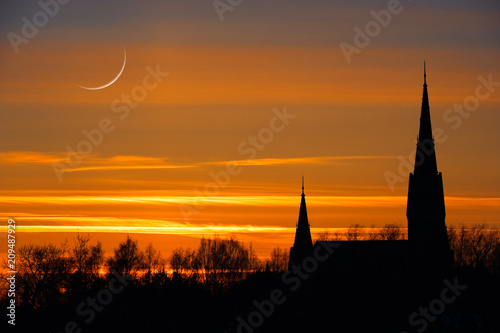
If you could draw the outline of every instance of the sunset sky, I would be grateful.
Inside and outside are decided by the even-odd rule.
[[[425,58],[433,129],[440,129],[436,144],[438,168],[443,174],[448,225],[483,223],[500,227],[500,3],[496,1],[307,1],[244,0],[237,6],[228,6],[226,1],[203,1],[59,0],[44,0],[51,15],[46,15],[38,1],[3,0],[0,6],[0,133],[1,215],[5,226],[8,218],[16,218],[19,243],[71,240],[78,231],[95,233],[94,240],[103,240],[107,254],[129,233],[144,248],[149,240],[167,256],[175,246],[195,246],[201,236],[235,234],[264,257],[274,246],[290,247],[299,210],[302,174],[304,178],[309,219],[314,234],[328,228],[345,228],[355,223],[379,226],[389,223],[406,224],[406,194],[418,130]],[[86,90],[77,86],[96,87],[111,81],[121,70],[126,50],[126,66],[119,80],[102,90]],[[357,50],[346,57],[341,46],[348,44]],[[91,143],[84,133],[93,133]],[[365,38],[356,35],[365,31]]]

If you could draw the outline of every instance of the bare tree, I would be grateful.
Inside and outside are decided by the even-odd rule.
[[[277,272],[281,272],[287,270],[288,266],[289,258],[289,251],[285,249],[281,249],[280,247],[277,247],[273,249],[271,253],[271,257],[268,263],[270,271]]]
[[[487,229],[486,224],[469,227],[462,225],[457,229],[453,227],[448,228],[448,237],[450,246],[454,253],[455,264],[459,267],[467,267],[485,269],[492,271],[496,271],[496,265],[499,260],[498,256],[500,245],[500,232],[496,229]]]
[[[378,230],[376,230],[376,226],[373,224],[372,224],[369,229],[369,231],[367,234],[367,239],[370,240],[380,240],[380,234]]]
[[[324,230],[324,231],[318,233],[316,241],[329,241],[331,240],[331,236],[328,230]]]
[[[492,256],[496,246],[499,241],[499,235],[498,230],[490,230],[486,229],[486,224],[476,225],[469,229],[470,233],[470,254],[472,262],[474,267],[479,267],[484,268],[492,266],[493,260]]]
[[[72,275],[77,278],[77,283],[81,284],[81,287],[88,288],[99,278],[99,271],[104,261],[104,252],[102,248],[102,243],[98,241],[96,245],[90,245],[89,243],[91,239],[90,235],[83,236],[85,235],[78,234],[75,240],[75,244],[72,250],[72,259],[75,271]]]
[[[163,259],[162,259],[160,251],[156,250],[153,246],[151,242],[150,242],[146,248],[144,252],[144,268],[148,271],[146,272],[150,274],[159,270],[163,265]]]
[[[139,250],[137,241],[132,239],[128,235],[126,241],[120,243],[118,247],[114,251],[114,256],[108,259],[107,263],[110,270],[113,269],[117,270],[120,274],[124,275],[133,276],[135,277],[140,269],[142,269],[144,265],[144,253]]]
[[[378,239],[383,240],[389,241],[396,240],[400,240],[404,239],[404,234],[403,229],[400,225],[394,224],[385,224],[383,228],[379,230],[379,234]]]
[[[242,280],[246,275],[261,268],[260,262],[254,252],[251,245],[248,249],[234,237],[227,239],[221,239],[215,235],[213,239],[207,238],[202,238],[199,246],[196,252],[196,263],[201,273],[202,281],[215,292],[221,291],[237,282]]]
[[[190,278],[194,274],[198,272],[200,264],[199,265],[196,251],[192,250],[188,247],[185,251],[182,247],[174,250],[169,260],[170,265],[174,273],[184,275]]]
[[[252,243],[250,243],[248,250],[249,262],[249,266],[247,272],[252,273],[254,273],[258,271],[262,271],[264,268],[264,262],[259,259],[254,250],[253,247]]]
[[[466,240],[465,242],[466,235],[465,226],[461,225],[460,229],[456,229],[455,227],[451,226],[447,230],[450,247],[454,253],[454,259],[456,267],[462,267],[466,265],[465,252],[466,254]]]
[[[151,282],[155,274],[159,273],[163,269],[165,265],[165,261],[162,257],[160,251],[156,250],[153,246],[151,241],[146,248],[144,252],[143,259],[142,268],[146,270],[145,274],[143,278],[143,282]]]
[[[331,233],[327,230],[325,230],[323,231],[318,233],[317,236],[316,241],[340,241],[345,239],[346,233],[338,231]]]
[[[184,251],[182,247],[181,248],[177,248],[173,250],[171,257],[169,258],[169,262],[172,269],[176,274],[182,274],[183,268]]]
[[[350,226],[347,232],[347,240],[350,241],[354,241],[361,240],[362,237],[364,232],[363,231],[364,226],[363,226],[359,224],[355,224],[351,226]]]
[[[68,252],[66,244],[62,244],[58,246],[51,244],[39,245],[29,244],[20,246],[17,252],[16,265],[17,275],[16,275],[18,298],[22,303],[27,304],[36,309],[49,307],[52,304],[60,302],[64,298],[68,285],[68,279],[71,269],[71,259],[67,256]]]
[[[340,241],[345,239],[345,233],[337,231],[336,231],[330,235],[329,240],[332,241]]]

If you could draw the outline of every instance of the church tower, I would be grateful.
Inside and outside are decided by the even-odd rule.
[[[431,271],[440,270],[452,264],[452,258],[448,240],[445,222],[445,209],[442,173],[437,171],[437,165],[434,141],[432,133],[429,102],[427,88],[425,62],[424,63],[424,80],[419,132],[417,143],[414,172],[409,175],[408,199],[407,204],[408,234],[410,257],[417,270]]]
[[[298,221],[296,227],[296,231],[294,244],[290,251],[289,266],[289,270],[294,264],[299,266],[304,258],[311,255],[313,246],[312,241],[308,219],[305,199],[304,188],[304,179],[302,176],[302,191],[300,208]]]

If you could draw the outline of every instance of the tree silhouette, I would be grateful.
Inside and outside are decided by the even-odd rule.
[[[329,231],[328,230],[324,230],[324,231],[318,233],[316,241],[329,241],[331,240],[331,236]]]
[[[154,274],[158,273],[165,265],[165,260],[161,257],[161,253],[153,247],[152,243],[150,242],[144,251],[142,268],[146,271],[144,277],[144,281],[151,282]]]
[[[364,226],[357,224],[353,224],[355,225],[350,226],[347,232],[347,240],[351,241],[355,241],[360,240],[362,235],[363,235],[363,230]]]
[[[400,225],[394,224],[385,224],[383,228],[379,230],[379,235],[378,239],[381,240],[391,241],[394,240],[400,240],[404,239],[404,233],[403,229]]]
[[[72,262],[75,270],[73,274],[74,282],[80,286],[78,287],[89,289],[99,277],[99,271],[104,261],[104,252],[102,248],[102,243],[98,241],[96,245],[90,245],[89,243],[91,239],[90,235],[83,236],[85,235],[78,234],[75,240],[75,244],[72,250],[73,258]]]
[[[247,248],[242,245],[234,236],[228,239],[222,239],[215,235],[213,239],[203,237],[197,250],[184,249],[180,248],[175,249],[169,259],[170,264],[175,274],[183,275],[189,278],[195,276],[213,292],[218,293],[241,281],[249,274],[257,270],[261,269],[261,264],[253,250],[251,245]]]
[[[114,249],[114,256],[108,259],[107,263],[110,270],[114,269],[123,275],[135,277],[139,271],[144,267],[144,253],[139,250],[137,241],[132,239],[127,235],[127,239],[119,244],[118,248]]]
[[[275,272],[281,272],[287,270],[288,266],[289,258],[289,251],[286,249],[282,249],[279,247],[277,247],[272,250],[270,260],[268,261],[269,269],[270,271]]]
[[[66,243],[59,246],[51,244],[39,245],[29,244],[20,246],[17,253],[16,264],[17,273],[16,277],[17,283],[17,289],[21,302],[28,304],[35,309],[46,308],[63,300],[64,293],[68,286],[68,277],[72,267],[70,258],[65,255],[68,253]]]
[[[182,248],[178,248],[173,251],[172,255],[169,260],[170,265],[173,270],[176,274],[186,275],[189,278],[198,272],[199,268],[199,262],[196,251],[189,248],[185,250]]]
[[[223,239],[215,236],[211,239],[203,238],[196,250],[177,248],[169,258],[174,274],[164,270],[161,255],[150,242],[142,254],[136,241],[129,237],[118,245],[107,262],[108,268],[130,277],[118,280],[116,274],[103,275],[97,278],[99,283],[92,285],[73,277],[81,275],[92,277],[98,276],[102,248],[99,242],[92,247],[89,236],[78,235],[75,240],[75,246],[68,251],[66,245],[21,245],[17,254],[17,299],[16,310],[20,318],[31,318],[19,322],[21,331],[63,331],[65,323],[73,318],[78,307],[95,299],[106,310],[87,326],[80,320],[82,332],[139,331],[145,327],[149,330],[167,329],[173,332],[206,332],[238,331],[234,319],[256,309],[250,305],[258,303],[269,310],[267,299],[272,291],[283,288],[282,274],[259,273],[261,266],[251,246],[245,246],[234,237]],[[417,287],[413,277],[407,277],[404,270],[388,271],[386,275],[363,275],[363,267],[350,273],[341,271],[332,265],[333,272],[326,269],[314,274],[278,308],[261,326],[267,331],[297,330],[295,318],[307,320],[307,330],[316,323],[341,323],[339,331],[352,331],[354,319],[359,317],[359,306],[370,308],[369,326],[383,318],[390,329],[373,331],[401,331],[392,319],[401,320],[406,324],[409,314],[421,305],[421,296],[413,299],[407,295],[424,293],[423,297],[436,297],[435,290]],[[500,242],[498,231],[481,226],[465,227],[449,228],[450,242],[460,263],[457,270],[461,283],[470,286],[456,302],[448,305],[456,316],[471,320],[470,313],[493,324],[497,318],[497,314],[499,294],[498,290]],[[269,271],[279,272],[286,268],[288,250],[277,247],[272,250],[268,263]],[[386,233],[385,239],[398,240],[405,230],[393,224],[377,230],[377,234]],[[112,296],[117,300],[104,305],[106,291],[121,290],[120,284],[124,286],[124,292]],[[356,232],[356,240],[369,239],[360,227]],[[141,308],[141,320],[136,319],[138,303]],[[0,306],[7,306],[8,298],[4,297],[0,302]],[[82,283],[78,292],[71,292],[78,283]],[[131,283],[130,276],[143,276]],[[386,310],[393,303],[392,313]],[[491,304],[482,308],[476,304]],[[336,315],[335,322],[331,320],[332,313]],[[340,302],[331,303],[333,297]],[[227,324],[230,330],[221,329]],[[477,331],[476,326],[472,326],[471,331]]]
[[[494,270],[498,269],[499,256],[500,252],[500,234],[498,230],[494,229],[488,229],[485,224],[469,226],[461,225],[458,229],[453,227],[448,228],[448,237],[450,246],[454,253],[456,267],[465,267]]]

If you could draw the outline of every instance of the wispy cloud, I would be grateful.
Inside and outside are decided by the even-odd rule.
[[[267,225],[260,226],[245,224],[238,225],[234,224],[215,224],[199,223],[197,224],[158,219],[130,218],[103,217],[73,216],[27,215],[18,217],[18,219],[23,221],[22,225],[17,226],[19,232],[97,232],[118,233],[122,232],[141,233],[172,234],[195,235],[208,235],[216,233],[226,234],[235,233],[270,233],[293,232],[296,228]]]
[[[125,156],[99,157],[95,155],[87,157],[86,162],[87,166],[66,169],[67,172],[90,171],[123,170],[160,169],[169,169],[188,168],[225,165],[229,163],[244,166],[271,166],[276,165],[337,164],[348,161],[372,159],[394,159],[398,157],[394,156],[336,156],[302,157],[266,158],[258,159],[232,160],[201,162],[197,162],[189,164],[178,164],[161,157],[129,156]],[[5,165],[50,164],[57,162],[61,163],[65,161],[65,153],[46,153],[23,151],[17,152],[8,152],[0,153],[0,163]]]
[[[297,196],[209,196],[205,197],[181,196],[127,196],[115,194],[114,195],[90,196],[0,196],[0,201],[3,204],[32,204],[55,205],[130,205],[134,204],[147,205],[161,205],[198,204],[226,205],[245,206],[297,206]],[[308,204],[316,206],[359,207],[393,207],[406,206],[407,196],[308,196]],[[470,205],[488,207],[496,207],[500,206],[500,198],[445,197],[447,206],[465,206]]]
[[[71,172],[86,171],[96,171],[117,170],[130,170],[153,169],[171,169],[188,168],[195,167],[192,165],[110,165],[108,166],[91,166],[87,167],[69,168],[63,171]]]
[[[335,164],[341,161],[357,160],[366,159],[391,159],[398,158],[395,156],[324,156],[322,157],[306,157],[284,158],[270,158],[247,160],[242,160],[226,161],[207,163],[203,163],[203,165],[224,165],[228,163],[232,163],[245,166],[259,166],[282,165],[294,165],[317,164]]]
[[[47,153],[27,151],[14,151],[10,152],[0,152],[0,164],[7,165],[15,165],[38,164],[49,164],[57,162],[62,162],[66,159],[64,153],[55,154],[51,153]]]
[[[90,155],[86,157],[86,162],[89,166],[74,168],[69,168],[64,171],[71,172],[81,171],[104,170],[135,169],[161,169],[184,168],[193,167],[196,165],[185,165],[173,164],[164,158],[139,156],[120,155],[109,157],[100,157],[96,155]],[[49,165],[53,163],[64,163],[66,159],[66,153],[61,152],[57,153],[45,153],[25,151],[19,151],[15,152],[6,152],[0,153],[0,164],[7,165]]]
[[[69,205],[73,206],[78,205],[126,205],[137,204],[146,205],[158,205],[201,204],[224,205],[249,206],[297,206],[297,196],[205,196],[201,197],[185,196],[130,196],[116,195],[114,196],[0,196],[0,201],[4,204],[20,204]],[[398,206],[406,204],[406,197],[400,196],[308,196],[309,203],[320,206]]]

